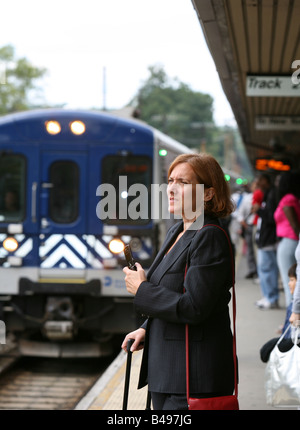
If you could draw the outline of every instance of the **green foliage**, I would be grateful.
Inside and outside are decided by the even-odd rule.
[[[29,109],[34,107],[30,102],[30,94],[38,89],[36,85],[37,80],[43,77],[47,69],[34,67],[26,58],[16,59],[14,49],[10,44],[1,48],[0,49],[1,83],[0,84],[0,115]]]
[[[191,147],[199,147],[201,140],[204,136],[204,131],[207,127],[207,123],[210,127],[214,125],[213,116],[213,100],[210,95],[192,91],[189,86],[175,79],[171,80],[160,66],[150,66],[149,69],[150,74],[149,78],[139,90],[134,101],[141,114],[140,118],[146,122],[167,134]]]

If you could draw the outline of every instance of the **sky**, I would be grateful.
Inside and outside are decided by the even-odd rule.
[[[33,65],[47,69],[47,73],[40,83],[43,89],[44,101],[51,105],[63,104],[68,108],[94,108],[121,109],[132,99],[149,76],[148,66],[161,65],[169,78],[176,78],[186,84],[194,91],[210,94],[214,100],[214,120],[219,125],[236,125],[231,108],[223,92],[215,66],[205,41],[199,21],[191,0],[53,0],[49,2],[38,0],[11,0],[1,4],[0,46],[13,45],[17,58],[26,57]]]

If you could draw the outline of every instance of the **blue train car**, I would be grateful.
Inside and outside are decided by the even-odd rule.
[[[146,269],[150,265],[171,221],[162,216],[161,198],[151,198],[151,185],[167,183],[167,169],[169,164],[179,153],[190,152],[188,148],[140,121],[122,119],[105,113],[82,111],[56,110],[40,110],[8,115],[0,118],[0,317],[5,323],[6,329],[18,335],[21,354],[62,356],[85,355],[101,355],[109,353],[109,340],[113,335],[126,333],[136,327],[136,319],[131,298],[126,290],[122,268],[125,264],[122,251],[124,244],[130,243],[135,257]],[[129,194],[130,187],[139,183],[147,193]],[[128,216],[133,207],[137,216]]]

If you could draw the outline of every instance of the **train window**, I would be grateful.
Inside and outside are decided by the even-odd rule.
[[[72,161],[56,161],[50,167],[50,182],[53,186],[50,190],[50,218],[57,223],[71,223],[77,219],[79,212],[79,169],[77,164]]]
[[[0,222],[21,222],[25,217],[25,199],[26,167],[26,161],[24,157],[20,155],[9,155],[5,154],[0,156]]]
[[[112,184],[116,191],[115,200],[108,210],[112,209],[112,213],[107,213],[103,220],[106,224],[145,224],[149,222],[151,218],[150,214],[151,212],[150,204],[151,198],[150,193],[151,189],[152,169],[152,163],[150,157],[139,155],[110,155],[102,159],[102,184]],[[135,190],[128,194],[131,186],[136,184],[142,184],[142,194]]]

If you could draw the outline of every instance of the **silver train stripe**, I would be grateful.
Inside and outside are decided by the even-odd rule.
[[[67,268],[65,267],[82,269],[87,267],[94,268],[103,268],[103,259],[110,259],[115,257],[108,249],[108,244],[112,236],[97,237],[93,235],[84,235],[81,237],[69,234],[54,234],[39,240],[39,255],[41,268],[52,268],[54,267]],[[15,235],[20,245],[13,255],[22,258],[27,257],[33,251],[34,239],[23,234]],[[151,242],[144,241],[145,247],[140,250],[139,254],[139,258],[149,258]],[[0,246],[0,257],[6,257],[10,254],[4,248]],[[5,234],[0,234],[0,244],[8,236]],[[128,242],[130,238],[126,238]]]

